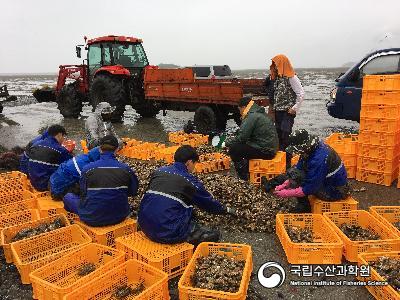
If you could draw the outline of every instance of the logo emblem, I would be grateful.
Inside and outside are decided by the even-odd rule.
[[[273,288],[281,286],[285,280],[285,272],[281,265],[276,262],[267,262],[260,267],[258,271],[258,280],[263,287],[268,288]],[[271,276],[267,277],[265,277],[264,272],[265,269],[269,270],[273,270],[274,272]]]

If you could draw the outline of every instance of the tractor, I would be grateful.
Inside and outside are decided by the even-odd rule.
[[[149,64],[140,38],[110,35],[87,40],[84,36],[86,45],[76,45],[76,56],[81,59],[82,46],[87,52],[87,56],[81,65],[60,65],[56,88],[45,88],[34,91],[33,96],[40,102],[55,101],[61,114],[66,118],[78,118],[82,110],[83,103],[88,102],[95,109],[98,103],[107,102],[115,108],[111,118],[111,122],[121,122],[126,105],[130,105],[143,117],[153,117],[160,111],[160,107],[154,102],[144,100],[143,76],[144,68]]]

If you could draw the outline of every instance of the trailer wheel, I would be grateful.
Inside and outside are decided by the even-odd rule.
[[[82,110],[82,102],[79,96],[74,83],[63,86],[57,98],[58,109],[64,118],[78,118]]]
[[[139,105],[135,107],[136,112],[143,118],[152,118],[156,116],[160,111],[160,110],[154,102],[146,100],[143,99],[142,102],[143,104]]]
[[[114,123],[122,122],[123,115],[125,110],[125,105],[127,101],[127,97],[122,81],[117,78],[112,77],[104,74],[98,74],[94,79],[90,89],[90,101],[94,109],[96,108],[97,104],[102,102],[106,102],[115,107],[113,113],[111,114],[110,121]]]
[[[217,109],[216,114],[216,128],[221,131],[225,131],[226,129],[228,118],[228,112],[222,109]]]
[[[233,114],[233,119],[238,126],[242,125],[241,124],[241,115],[239,109],[237,109]]]
[[[197,131],[202,134],[208,134],[216,131],[216,115],[214,111],[211,107],[207,106],[201,106],[197,108],[197,109],[194,116],[194,124]]]

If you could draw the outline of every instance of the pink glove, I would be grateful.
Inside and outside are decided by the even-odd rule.
[[[279,191],[275,191],[274,193],[276,196],[284,198],[289,197],[304,197],[305,195],[301,187],[299,187],[295,189],[284,189]]]
[[[275,191],[280,191],[284,189],[289,186],[290,183],[289,180],[286,180],[284,183],[275,187]]]

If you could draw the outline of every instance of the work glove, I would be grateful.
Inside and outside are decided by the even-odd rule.
[[[285,189],[277,191],[274,191],[274,194],[279,197],[285,198],[290,197],[304,197],[305,195],[301,187],[297,187],[299,188],[291,189]]]
[[[288,180],[284,181],[284,183],[275,187],[275,192],[280,191],[285,189],[289,186],[290,182],[291,181]]]
[[[226,210],[226,213],[233,216],[237,216],[237,212],[235,208],[232,208],[227,206],[225,210]]]

